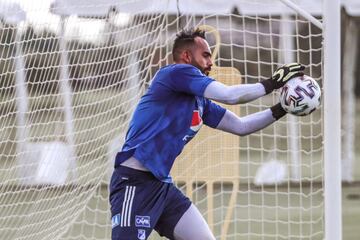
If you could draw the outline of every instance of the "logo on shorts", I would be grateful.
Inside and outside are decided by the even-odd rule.
[[[150,228],[150,216],[142,216],[136,215],[135,218],[135,226],[138,227],[143,227]]]
[[[143,229],[138,229],[138,239],[141,240],[145,240],[146,238],[146,231]]]
[[[120,214],[117,214],[113,216],[111,220],[112,224],[112,228],[114,228],[120,224]]]

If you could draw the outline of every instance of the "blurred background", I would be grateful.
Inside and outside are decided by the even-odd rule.
[[[269,77],[276,68],[286,62],[298,61],[306,66],[306,73],[323,85],[323,30],[315,23],[323,21],[321,1],[299,0],[294,2],[316,19],[309,20],[279,0],[255,1],[244,0],[223,2],[207,0],[112,1],[80,0],[75,2],[68,0],[0,0],[0,236],[5,239],[110,239],[111,226],[108,199],[108,183],[113,167],[114,156],[121,148],[132,111],[159,68],[172,62],[171,57],[172,42],[177,32],[183,28],[201,26],[208,31],[207,38],[213,51],[217,51],[212,77],[227,84],[254,83]],[[324,239],[324,214],[323,107],[309,116],[302,118],[288,116],[267,129],[243,138],[235,137],[205,128],[189,145],[179,158],[173,172],[174,180],[201,210],[218,239]],[[341,13],[342,125],[343,239],[357,239],[360,233],[357,226],[360,219],[360,147],[360,111],[359,52],[358,43],[360,12],[360,4],[354,0],[343,0]],[[277,101],[280,93],[276,92],[254,102],[230,108],[242,116],[271,107]],[[160,238],[154,232],[153,239]]]

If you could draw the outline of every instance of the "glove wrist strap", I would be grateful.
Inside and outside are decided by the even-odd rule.
[[[271,78],[269,79],[264,80],[259,82],[264,86],[266,94],[272,93],[271,92],[274,90],[273,81]]]
[[[280,103],[279,103],[275,105],[270,108],[272,112],[273,117],[277,120],[278,120],[282,117],[286,115],[287,112],[283,109]]]

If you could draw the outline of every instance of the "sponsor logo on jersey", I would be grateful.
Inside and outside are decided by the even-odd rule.
[[[113,216],[111,220],[112,226],[112,228],[114,228],[120,224],[120,214],[117,214]]]
[[[141,240],[145,240],[146,238],[146,231],[143,229],[138,229],[138,239]]]
[[[183,137],[183,141],[188,142],[195,136],[202,126],[203,125],[203,121],[201,116],[201,112],[198,110],[194,110],[193,112],[191,124],[190,129],[188,133],[188,134]]]
[[[135,218],[135,226],[138,227],[143,227],[150,228],[150,216],[142,216],[136,215]]]
[[[202,118],[201,118],[199,110],[194,110],[193,112],[191,125],[190,128],[191,130],[195,132],[199,131],[202,126],[203,122]]]
[[[187,133],[183,138],[182,140],[186,143],[185,144],[189,142],[197,133],[199,131],[203,124],[203,118],[202,120],[203,110],[203,106],[202,101],[199,97],[195,97],[196,101],[196,105],[194,110],[193,110],[190,128],[189,129]]]

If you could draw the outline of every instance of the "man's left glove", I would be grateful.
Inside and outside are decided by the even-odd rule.
[[[278,120],[287,114],[287,112],[285,111],[281,105],[281,103],[278,103],[276,104],[270,108],[272,112],[273,117],[277,120]]]
[[[300,76],[301,76],[305,75],[303,71],[306,67],[298,63],[290,63],[284,65],[280,67],[273,73],[272,77],[266,80],[261,81],[260,83],[264,85],[265,90],[267,94],[271,92],[275,89],[278,89],[282,87],[286,84],[286,82],[292,78]]]

